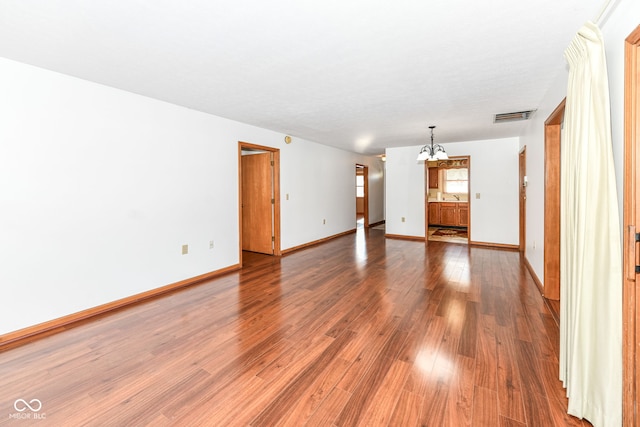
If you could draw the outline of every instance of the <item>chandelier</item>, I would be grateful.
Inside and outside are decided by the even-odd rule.
[[[439,144],[434,145],[434,141],[433,130],[436,126],[428,126],[431,130],[431,145],[428,144],[422,147],[419,154],[417,158],[418,161],[426,160],[430,161],[435,160],[444,160],[449,158],[445,151],[443,146]]]

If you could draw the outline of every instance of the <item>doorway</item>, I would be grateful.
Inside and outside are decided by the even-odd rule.
[[[279,175],[280,165],[278,149],[239,141],[238,147],[239,165],[239,244],[240,248],[239,263],[242,267],[242,257],[243,251],[255,252],[271,255],[281,255],[280,240],[280,194]]]
[[[527,185],[526,168],[526,146],[522,148],[519,154],[519,188],[520,186],[519,195],[519,252],[524,255],[526,246],[526,189]]]
[[[624,237],[623,254],[624,259],[623,280],[623,426],[636,426],[639,421],[636,412],[638,393],[640,389],[640,376],[635,374],[640,365],[640,353],[638,349],[640,342],[638,307],[640,303],[640,292],[636,292],[637,280],[636,266],[638,262],[637,226],[640,222],[640,211],[637,207],[640,188],[639,175],[636,171],[640,163],[640,25],[625,39],[625,77],[624,138],[625,142],[624,165],[623,233]]]
[[[544,162],[545,174],[544,221],[544,297],[550,300],[559,301],[560,297],[560,207],[561,196],[560,188],[561,138],[565,107],[565,100],[563,100],[545,121],[544,136],[545,157]],[[556,303],[553,307],[560,307]]]
[[[356,179],[356,220],[357,228],[363,228],[365,229],[369,227],[369,201],[368,178],[368,167],[357,163],[355,167]]]
[[[470,156],[456,156],[445,160],[429,161],[425,162],[425,241],[439,241],[453,243],[469,244],[471,227],[470,216],[470,181],[471,177]]]

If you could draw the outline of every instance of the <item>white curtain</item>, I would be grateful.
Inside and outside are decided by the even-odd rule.
[[[611,139],[608,83],[604,47],[601,32],[595,24],[589,22],[580,29],[564,53],[570,67],[562,140],[561,181],[561,249],[560,378],[565,385],[569,402],[568,412],[575,416],[588,419],[595,426],[620,426],[622,421],[622,275],[621,238]]]

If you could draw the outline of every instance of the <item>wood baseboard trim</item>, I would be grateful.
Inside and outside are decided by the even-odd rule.
[[[425,237],[417,236],[401,235],[393,234],[385,234],[386,238],[403,240],[418,241],[423,242],[425,241]]]
[[[283,250],[282,251],[282,255],[286,255],[299,250],[303,249],[323,243],[336,238],[344,236],[350,234],[356,233],[357,230],[355,228],[350,230],[320,239],[297,246]]]
[[[524,263],[526,267],[538,289],[542,297],[547,308],[551,314],[558,328],[560,323],[559,314],[559,302],[556,300],[551,300],[545,297],[544,290],[544,286],[526,257],[525,255],[524,259]]]
[[[240,269],[239,263],[222,269],[207,273],[147,291],[75,313],[2,335],[0,335],[0,351],[19,346],[27,343],[71,328],[79,324],[84,321],[127,307],[144,302],[150,299],[158,297],[202,282]]]
[[[516,251],[520,250],[518,245],[503,244],[498,243],[484,242],[471,241],[470,240],[469,245],[474,246],[478,246],[492,248],[508,250]]]
[[[384,220],[376,222],[375,223],[369,224],[369,228],[370,228],[385,224],[387,222]]]
[[[526,257],[525,255],[524,258],[524,263],[532,278],[537,287],[540,292],[540,293],[544,298],[544,287],[541,281],[535,272],[533,268]]]

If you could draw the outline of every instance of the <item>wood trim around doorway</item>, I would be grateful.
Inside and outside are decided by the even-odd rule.
[[[526,146],[524,146],[519,153],[519,252],[524,255],[526,248],[526,191],[527,187],[526,176]]]
[[[356,164],[356,169],[361,168],[363,171],[363,175],[364,189],[363,187],[364,195],[363,199],[364,207],[363,205],[364,213],[363,211],[364,219],[364,228],[368,228],[370,226],[369,221],[369,176],[368,178],[369,172],[369,167],[365,165],[361,164]]]
[[[560,195],[561,131],[565,108],[566,99],[563,99],[545,122],[544,140],[545,154],[544,164],[545,176],[544,216],[544,297],[553,300],[559,300],[560,294]]]
[[[638,201],[638,190],[636,169],[640,163],[638,146],[640,139],[640,25],[625,39],[625,89],[624,124],[624,182],[623,227],[624,240],[623,251],[623,402],[623,426],[628,427],[637,425],[639,420],[636,411],[638,390],[640,390],[640,377],[636,373],[640,360],[640,355],[637,349],[640,339],[638,309],[640,294],[636,289],[637,284],[635,266],[637,261],[635,236],[639,222],[637,205]]]
[[[471,164],[471,155],[463,155],[461,156],[455,156],[449,157],[449,160],[462,160],[466,159],[466,166],[457,166],[460,167],[465,167],[468,169],[467,196],[468,215],[467,232],[467,244],[472,245],[471,236],[471,196],[470,189],[472,177]],[[423,239],[426,245],[429,241],[429,186],[428,180],[429,178],[429,169],[428,162],[425,160],[424,169],[424,233],[425,235]],[[483,244],[482,242],[472,242],[477,245]]]
[[[274,171],[274,186],[273,190],[274,194],[274,256],[282,256],[281,245],[281,221],[280,182],[280,150],[276,148],[239,141],[238,146],[238,199],[239,239],[239,264],[242,268],[242,176],[242,149],[267,151],[273,153]]]

